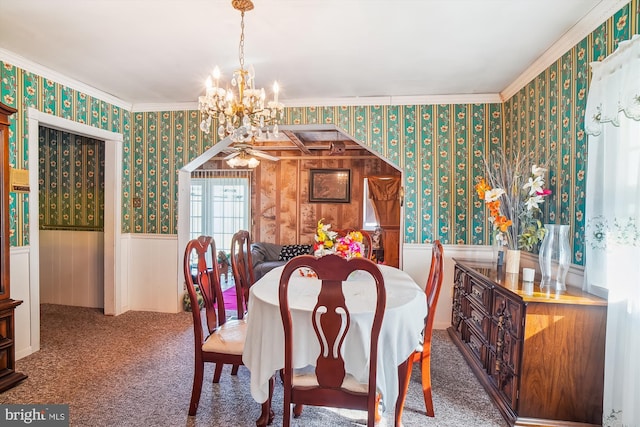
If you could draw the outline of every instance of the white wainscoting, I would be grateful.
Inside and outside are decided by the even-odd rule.
[[[104,308],[104,233],[96,231],[46,230],[40,230],[40,303],[46,303],[98,308]]]
[[[116,279],[122,313],[129,310],[177,313],[182,309],[181,302],[182,288],[178,289],[176,282],[178,264],[177,235],[164,236],[140,234],[123,234],[120,241],[120,273]],[[66,292],[56,288],[59,284],[44,284],[48,276],[53,276],[46,271],[52,261],[40,262],[39,283],[31,283],[30,247],[10,248],[11,278],[11,298],[24,301],[15,311],[16,359],[24,357],[40,349],[40,326],[39,307],[41,302],[72,305],[70,301],[75,298],[72,290],[70,300],[54,300],[47,295]],[[87,254],[79,254],[72,268],[77,270],[83,261],[86,271],[70,274],[66,271],[65,281],[78,276],[93,277],[95,268],[90,263],[98,264],[96,254],[89,256],[87,248]],[[75,247],[83,244],[86,249],[89,243],[81,241],[89,238],[68,235],[64,251],[69,251],[68,246]],[[94,289],[93,293],[100,293],[104,299],[103,281],[100,281],[101,291]],[[103,265],[103,244],[95,251],[100,252],[100,261]],[[41,231],[40,243],[44,245],[43,235],[49,232]],[[84,279],[88,281],[98,282],[99,279]],[[48,257],[44,252],[40,251],[40,256]],[[92,303],[82,305],[91,306],[97,305]],[[98,306],[103,307],[102,302]]]
[[[17,307],[14,314],[15,328],[15,342],[16,360],[28,355],[34,351],[31,346],[31,336],[32,312],[30,304],[31,292],[29,278],[29,247],[12,247],[10,250],[10,290],[11,298],[15,300],[23,301],[23,303]]]
[[[182,289],[177,289],[175,278],[178,274],[178,266],[177,235],[129,234],[123,253],[129,253],[127,264],[123,269],[128,270],[129,292],[129,310],[177,313],[182,310],[181,302],[178,296],[182,294]]]
[[[465,259],[488,260],[492,258],[493,252],[490,246],[456,245],[443,245],[443,253],[444,257],[443,264],[444,274],[439,298],[436,309],[436,315],[434,323],[434,329],[446,329],[451,323],[452,295],[454,267],[455,263],[452,258]],[[431,255],[431,244],[403,244],[403,269],[424,289],[427,279],[430,267]]]
[[[182,254],[178,254],[177,235],[124,234],[121,239],[120,275],[116,280],[122,295],[122,311],[132,310],[176,313],[182,310],[181,302],[183,290],[181,281],[176,285]],[[30,284],[29,247],[11,248],[11,298],[24,301],[16,310],[16,358],[18,359],[39,350],[39,311],[30,307],[39,307],[40,301],[39,288],[37,284]],[[437,308],[434,329],[446,329],[450,323],[454,262],[452,258],[484,260],[491,260],[493,253],[492,248],[488,246],[456,245],[444,245],[444,272],[443,283]],[[404,244],[402,251],[403,268],[419,284],[424,287],[430,266],[431,244]],[[566,283],[581,287],[582,279],[582,268],[573,265]],[[537,267],[537,256],[524,254],[521,260],[521,267]],[[43,271],[39,279],[43,281]]]

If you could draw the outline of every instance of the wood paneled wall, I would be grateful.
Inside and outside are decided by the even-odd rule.
[[[318,220],[323,219],[325,223],[330,223],[334,229],[351,228],[361,228],[363,216],[363,186],[365,177],[371,175],[400,175],[398,171],[377,157],[372,156],[367,158],[351,158],[347,157],[312,159],[307,158],[295,159],[283,159],[277,162],[263,161],[255,171],[255,180],[253,188],[252,219],[253,217],[252,236],[254,241],[262,241],[280,244],[312,243]],[[351,169],[351,203],[309,203],[309,169]]]

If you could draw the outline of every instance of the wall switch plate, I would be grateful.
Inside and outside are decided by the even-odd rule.
[[[137,197],[134,197],[132,200],[133,207],[136,208],[141,208],[142,204],[141,198]]]

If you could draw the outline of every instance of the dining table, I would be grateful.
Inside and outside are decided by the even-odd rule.
[[[405,362],[420,343],[427,313],[426,297],[421,287],[405,272],[397,268],[385,265],[378,265],[383,275],[386,293],[386,303],[378,345],[377,376],[376,381],[383,412],[395,406],[399,391],[398,367]],[[283,327],[280,313],[278,292],[280,277],[284,268],[281,266],[272,270],[252,285],[250,291],[247,321],[247,332],[243,356],[243,361],[251,374],[250,384],[251,394],[255,401],[263,404],[262,420],[267,419],[265,404],[269,397],[270,381],[279,370],[284,368],[285,348]],[[351,323],[343,348],[346,372],[354,376],[359,382],[368,383],[371,332],[376,299],[375,285],[372,276],[365,272],[355,271],[343,284],[343,292],[351,317]],[[315,365],[320,350],[320,346],[312,325],[311,313],[316,303],[321,284],[317,278],[301,270],[290,277],[289,296],[293,327],[293,356],[294,370]]]

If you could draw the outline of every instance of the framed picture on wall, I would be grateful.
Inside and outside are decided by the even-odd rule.
[[[310,169],[309,174],[309,201],[323,203],[350,203],[350,169]]]

